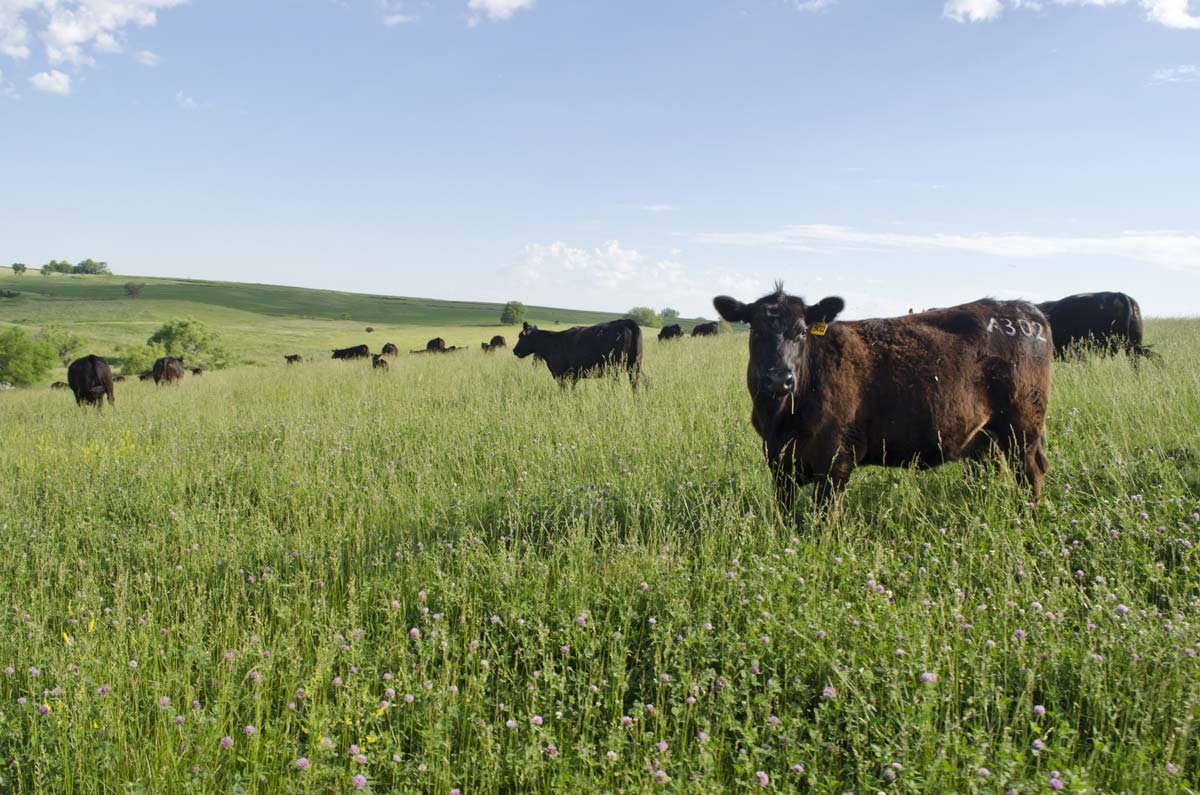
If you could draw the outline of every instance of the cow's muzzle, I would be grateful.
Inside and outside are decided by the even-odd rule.
[[[769,371],[760,376],[759,391],[762,394],[779,397],[792,393],[796,386],[794,374],[789,370]]]

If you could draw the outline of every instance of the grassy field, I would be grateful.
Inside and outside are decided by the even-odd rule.
[[[17,324],[34,333],[49,326],[66,327],[89,342],[84,352],[116,359],[119,346],[141,345],[167,320],[190,318],[201,320],[220,333],[223,345],[243,364],[277,364],[285,353],[327,358],[330,349],[366,343],[377,351],[390,341],[404,351],[422,348],[434,336],[443,336],[451,346],[476,347],[497,333],[514,339],[519,329],[498,324],[503,306],[496,304],[357,294],[281,286],[125,276],[45,276],[32,271],[18,277],[8,268],[0,268],[0,290],[20,292],[17,298],[0,299],[0,325]],[[549,329],[613,320],[621,314],[529,306],[528,321]],[[123,286],[129,282],[141,282],[146,286],[139,298],[128,297]],[[65,380],[65,367],[53,372],[45,381]],[[684,320],[685,327],[697,321]],[[366,334],[367,325],[376,330]]]
[[[648,345],[644,391],[603,379],[561,392],[543,368],[510,356],[400,357],[384,375],[359,362],[240,368],[161,389],[137,383],[118,386],[116,410],[76,410],[69,396],[42,389],[0,393],[0,594],[0,793],[386,793],[730,792],[879,793],[1194,792],[1200,784],[1200,375],[1199,321],[1150,321],[1147,335],[1166,363],[1133,368],[1124,358],[1056,364],[1045,502],[1029,508],[1010,474],[981,465],[857,472],[837,520],[805,515],[802,530],[780,519],[748,415],[744,336]]]

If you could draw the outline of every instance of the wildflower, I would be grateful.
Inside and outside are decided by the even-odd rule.
[[[40,714],[44,715],[50,713],[50,706],[46,703],[42,703],[44,704],[39,705],[38,710]]]
[[[977,776],[981,778],[986,778],[990,777],[991,773],[989,769],[985,767],[980,767],[977,771]]]
[[[1033,712],[1037,715],[1044,715],[1046,712],[1046,708],[1042,705],[1035,705],[1033,708]]]
[[[184,715],[176,715],[174,720],[177,725],[181,725],[185,723],[186,719]]]
[[[1171,775],[1176,775],[1179,771],[1178,767],[1172,763],[1168,762],[1165,767],[1166,772]]]
[[[607,759],[610,761],[617,761],[618,755],[614,750],[609,750],[606,754]]]
[[[836,697],[836,691],[834,687],[830,686],[826,686],[824,689],[822,694],[825,699],[832,699]]]
[[[354,787],[360,789],[366,786],[367,780],[363,775],[359,774],[359,775],[354,776],[351,783],[352,783]]]
[[[1033,749],[1038,750],[1044,750],[1045,746],[1044,742],[1040,739],[1034,739],[1032,743]]]
[[[257,729],[252,725],[248,725],[243,728],[243,732],[246,736],[250,736],[256,733]]]
[[[567,645],[562,645],[560,648],[560,652],[564,655],[568,654],[570,651],[570,647]]]
[[[1116,613],[1123,616],[1128,613],[1129,609],[1126,605],[1122,604],[1118,604],[1115,609]]]
[[[923,672],[920,676],[921,682],[929,684],[936,683],[937,679],[937,675],[932,672]]]
[[[221,748],[227,750],[233,746],[234,742],[232,736],[226,735],[221,739],[220,744]]]
[[[139,666],[138,665],[137,661],[135,659],[131,659],[128,664],[128,666],[131,670],[135,669]]]
[[[756,771],[755,777],[759,786],[764,788],[770,785],[769,775],[763,771]]]
[[[510,730],[515,730],[518,725],[515,720],[510,719],[505,722],[506,729],[507,728]]]
[[[410,629],[409,634],[410,638],[416,640],[420,638],[421,634],[419,629],[415,627]]]
[[[160,709],[165,709],[169,706],[170,702],[170,697],[164,696],[159,699],[158,705]]]
[[[790,768],[791,773],[802,774],[805,769],[803,765],[799,764],[793,764]]]
[[[709,735],[704,731],[700,731],[697,736],[699,741],[702,743],[706,743],[709,739]]]
[[[461,795],[461,790],[457,788],[452,788],[449,793],[449,795]]]
[[[295,768],[302,771],[309,769],[310,763],[308,759],[304,757],[301,757],[296,760],[294,764]]]
[[[542,716],[538,715],[534,715],[532,719],[532,724],[539,726],[543,725],[543,720]]]
[[[576,626],[585,626],[587,622],[587,614],[580,614],[575,620]]]
[[[363,765],[367,764],[368,760],[366,755],[361,753],[354,756],[353,759],[357,764]]]
[[[558,749],[554,744],[550,744],[545,748],[545,753],[552,758],[558,756]]]
[[[411,704],[415,700],[413,694],[405,694],[404,699],[405,703]]]
[[[659,741],[656,746],[660,753],[664,753],[669,749],[669,744],[665,741]]]
[[[621,720],[622,726],[626,728],[632,726],[634,721],[631,717],[627,716],[623,716]]]

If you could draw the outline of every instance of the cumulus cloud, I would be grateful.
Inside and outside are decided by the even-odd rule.
[[[34,29],[44,48],[47,60],[52,64],[93,64],[95,53],[113,53],[123,51],[125,30],[130,27],[146,27],[156,24],[158,10],[182,5],[188,0],[0,0],[0,53],[22,59],[30,57]]]
[[[42,92],[66,96],[71,92],[71,77],[57,70],[52,71],[37,73],[31,77],[30,81],[34,88]]]
[[[990,21],[999,17],[1006,7],[1041,10],[1046,3],[1061,6],[1078,6],[1101,7],[1123,6],[1135,2],[1144,10],[1148,19],[1170,28],[1183,29],[1200,29],[1200,15],[1191,11],[1192,0],[944,0],[943,16],[958,22],[973,22]]]
[[[709,302],[716,292],[748,293],[761,289],[769,280],[756,274],[744,274],[731,269],[711,268],[699,270],[687,267],[676,259],[681,252],[673,248],[668,258],[648,256],[614,239],[594,248],[576,247],[562,241],[527,244],[519,262],[504,270],[505,274],[538,300],[552,303],[566,294],[574,294],[595,309],[619,310],[638,305],[660,307],[665,305],[676,306],[686,313],[695,315],[712,314]]]
[[[537,0],[469,0],[468,9],[471,13],[468,19],[469,24],[474,25],[484,16],[493,21],[506,21],[519,11],[533,8]]]
[[[162,63],[162,57],[151,51],[145,49],[134,54],[133,57],[141,64],[148,67],[156,67]]]
[[[1200,235],[1173,231],[1128,231],[1115,235],[1083,237],[1010,234],[912,234],[864,231],[845,226],[810,224],[788,226],[765,232],[703,233],[695,237],[697,242],[721,245],[778,248],[816,253],[880,251],[914,249],[955,251],[1016,259],[1042,258],[1060,256],[1101,256],[1121,258],[1181,270],[1200,270]]]

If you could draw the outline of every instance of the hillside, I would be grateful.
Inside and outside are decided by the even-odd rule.
[[[0,289],[21,293],[17,298],[0,299],[0,324],[18,324],[35,331],[50,325],[66,327],[89,340],[89,352],[113,356],[120,346],[141,344],[163,321],[195,317],[219,331],[227,348],[246,364],[273,361],[285,353],[322,356],[328,348],[367,342],[375,349],[390,341],[404,349],[419,348],[432,336],[444,336],[450,344],[473,347],[496,333],[515,338],[518,329],[499,325],[502,304],[360,294],[273,285],[119,275],[109,276],[43,276],[34,270],[17,277],[7,268],[0,268]],[[528,321],[550,328],[596,323],[620,317],[620,312],[594,312],[529,305]],[[127,296],[123,285],[132,281],[146,285],[138,298]],[[368,325],[376,330],[369,336],[364,331]]]

